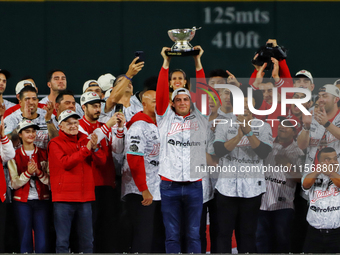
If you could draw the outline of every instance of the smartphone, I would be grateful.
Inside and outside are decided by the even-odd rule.
[[[137,63],[145,61],[144,60],[144,51],[135,51],[135,57],[139,57],[139,59],[135,62]]]
[[[117,112],[123,112],[123,104],[116,104],[115,110],[115,114]]]

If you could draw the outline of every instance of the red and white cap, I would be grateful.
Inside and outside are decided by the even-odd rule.
[[[61,124],[61,122],[66,120],[67,119],[71,117],[73,117],[77,119],[81,118],[80,117],[77,113],[71,110],[65,110],[59,115],[58,120],[58,124]]]
[[[312,83],[314,83],[313,80],[312,74],[308,71],[306,70],[302,70],[296,73],[294,78],[297,78],[303,76],[307,77]]]
[[[101,99],[97,93],[93,92],[88,92],[84,93],[81,97],[80,101],[81,105],[83,105],[87,103],[98,103],[103,102],[105,101]]]
[[[16,129],[17,131],[17,133],[19,133],[24,129],[31,127],[32,127],[37,130],[39,130],[40,129],[38,125],[32,121],[27,119],[24,119],[20,121]]]

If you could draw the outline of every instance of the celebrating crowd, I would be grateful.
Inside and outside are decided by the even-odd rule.
[[[259,63],[260,53],[254,56],[254,71],[247,82],[240,82],[229,70],[215,69],[206,78],[201,59],[204,52],[200,46],[194,46],[199,53],[193,56],[197,79],[191,81],[181,69],[170,69],[171,58],[165,53],[171,49],[164,46],[161,52],[163,63],[159,75],[146,80],[142,91],[134,93],[132,80],[143,68],[145,63],[137,57],[131,62],[126,73],[115,77],[110,73],[85,82],[79,104],[71,91],[67,89],[67,79],[64,71],[56,69],[49,72],[46,79],[51,94],[38,101],[38,88],[32,77],[26,77],[17,83],[15,90],[18,104],[2,99],[10,73],[0,68],[1,163],[0,176],[0,252],[43,253],[65,253],[72,252],[95,253],[206,253],[209,239],[211,253],[232,253],[232,237],[235,235],[238,253],[340,252],[340,177],[338,173],[340,149],[340,82],[325,84],[316,92],[312,74],[306,70],[297,71],[292,77],[285,58],[277,59],[272,55],[267,62]],[[282,93],[297,103],[284,105],[281,99]],[[236,104],[243,105],[243,114],[234,114]],[[267,41],[275,50],[279,47],[273,38]],[[235,90],[243,91],[244,99],[236,96]],[[202,114],[200,109],[207,109],[207,115]],[[266,71],[270,78],[264,78]]]

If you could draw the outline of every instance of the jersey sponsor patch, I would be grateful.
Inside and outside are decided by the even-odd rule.
[[[137,145],[135,144],[132,145],[128,148],[133,152],[138,152],[139,149]]]

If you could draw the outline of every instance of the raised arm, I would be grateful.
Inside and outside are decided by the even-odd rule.
[[[163,63],[162,67],[159,73],[157,84],[156,95],[156,113],[159,115],[164,115],[169,104],[169,71],[170,57],[168,57],[165,53],[165,51],[167,51],[171,49],[167,47],[163,47],[161,54],[164,60]]]

